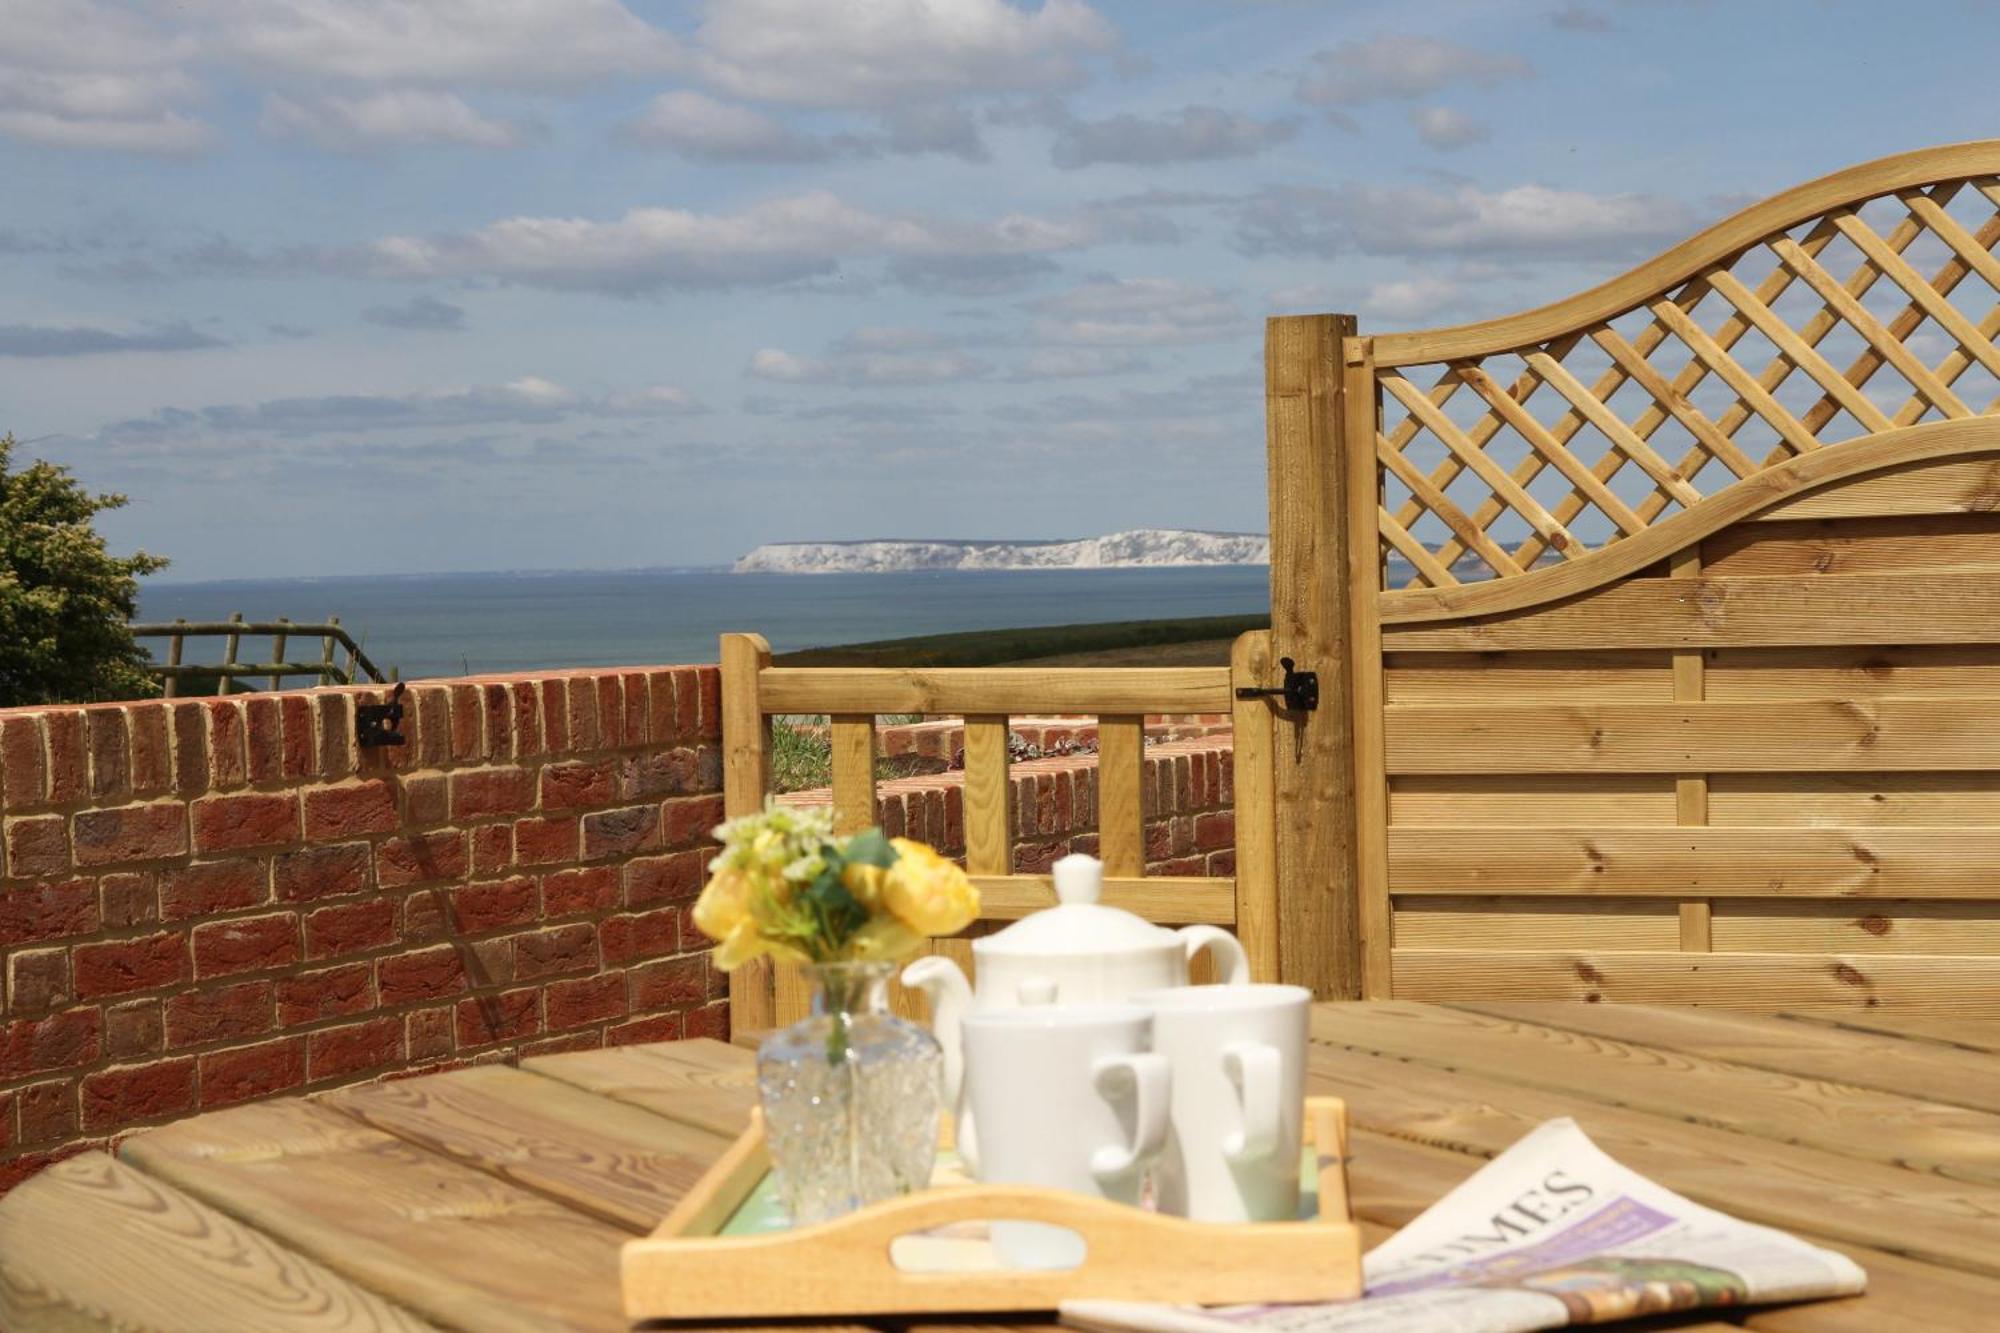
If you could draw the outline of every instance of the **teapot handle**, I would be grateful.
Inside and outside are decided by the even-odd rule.
[[[1246,985],[1252,980],[1247,954],[1239,940],[1227,931],[1211,925],[1190,925],[1176,932],[1184,942],[1186,958],[1190,961],[1205,948],[1211,950],[1223,984]]]

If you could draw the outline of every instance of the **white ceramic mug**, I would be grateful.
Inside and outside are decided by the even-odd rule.
[[[1256,984],[1185,987],[1152,991],[1135,996],[1131,1002],[1152,1012],[1152,1047],[1172,1068],[1170,1133],[1154,1175],[1159,1210],[1208,1222],[1292,1221],[1298,1213],[1305,1067],[1311,993],[1298,986]]]
[[[968,1102],[981,1127],[972,1173],[983,1182],[1049,1186],[1128,1203],[1139,1201],[1146,1167],[1161,1152],[1166,1136],[1171,1084],[1167,1059],[1147,1051],[1151,1017],[1142,1007],[1121,1005],[1028,1008],[967,1013],[962,1029]],[[1029,1223],[995,1223],[992,1239],[1003,1261],[1014,1267],[1067,1268],[1082,1262],[1081,1238],[1064,1229]]]

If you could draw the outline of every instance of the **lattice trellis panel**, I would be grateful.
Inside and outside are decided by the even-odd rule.
[[[1540,564],[1574,559],[1628,537],[1729,484],[1802,452],[1921,421],[2000,412],[2000,258],[2000,177],[1981,177],[1897,191],[1832,210],[1726,257],[1656,298],[1613,318],[1546,342],[1474,358],[1380,370],[1383,586],[1434,587],[1527,573]]]

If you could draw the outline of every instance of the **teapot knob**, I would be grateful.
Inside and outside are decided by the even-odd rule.
[[[1103,864],[1098,858],[1082,853],[1074,853],[1063,857],[1054,862],[1052,869],[1055,891],[1061,904],[1093,904],[1099,901],[1102,890]]]

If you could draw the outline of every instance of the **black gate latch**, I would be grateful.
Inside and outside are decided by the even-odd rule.
[[[1239,687],[1235,690],[1235,698],[1246,699],[1274,696],[1282,697],[1284,711],[1313,711],[1317,709],[1319,698],[1319,684],[1316,672],[1295,670],[1293,658],[1280,658],[1280,664],[1284,670],[1282,686],[1265,688]]]
[[[401,701],[404,691],[404,683],[398,682],[391,693],[389,703],[372,705],[357,705],[355,714],[356,742],[360,748],[369,748],[404,745],[407,739],[397,729],[404,715],[404,707]]]

